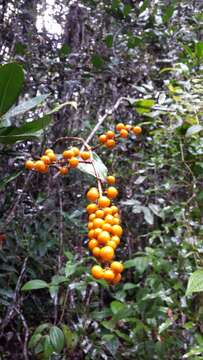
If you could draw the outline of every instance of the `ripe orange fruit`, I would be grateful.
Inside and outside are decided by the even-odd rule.
[[[52,162],[56,161],[56,156],[54,152],[48,152],[47,156],[49,157],[51,163]]]
[[[45,164],[49,164],[50,163],[50,159],[49,156],[45,155],[44,154],[41,158],[41,159]]]
[[[128,124],[126,125],[125,126],[125,130],[130,131],[132,129],[132,125]]]
[[[123,138],[127,138],[129,133],[128,132],[127,130],[123,129],[120,131],[120,136]]]
[[[93,256],[98,257],[100,256],[100,251],[101,251],[99,247],[97,246],[93,248],[92,252]]]
[[[112,260],[112,259],[114,256],[114,251],[112,247],[108,246],[105,246],[102,248],[101,249],[100,255],[103,261],[108,261]]]
[[[101,228],[97,228],[94,230],[94,234],[95,238],[98,238],[98,236],[102,231],[102,229]]]
[[[92,276],[97,279],[101,279],[103,278],[103,274],[104,272],[101,266],[97,265],[94,265],[91,270]]]
[[[100,210],[97,210],[95,214],[97,216],[95,217],[102,218],[104,217],[104,211],[102,209],[98,209]]]
[[[95,187],[93,187],[89,189],[86,196],[89,201],[95,201],[97,200],[99,196],[99,192],[97,188]]]
[[[74,168],[78,166],[79,160],[75,157],[71,157],[73,158],[69,159],[69,164],[71,168]]]
[[[98,207],[95,203],[91,203],[86,207],[86,212],[87,210],[88,214],[91,214],[95,212],[98,208]]]
[[[119,225],[113,225],[112,228],[112,233],[113,235],[117,235],[118,237],[122,237],[121,236],[123,232],[123,230],[121,226]]]
[[[104,196],[98,198],[98,203],[99,207],[105,208],[106,207],[110,206],[110,199],[108,197]]]
[[[117,261],[113,261],[110,266],[113,271],[117,273],[119,273],[123,272],[124,268],[123,264],[122,263]]]
[[[103,226],[104,222],[104,220],[100,218],[95,218],[93,221],[93,227],[94,229],[99,228],[101,228]]]
[[[43,172],[46,171],[46,167],[45,163],[41,160],[37,160],[39,161],[36,161],[34,165],[34,169],[39,172]]]
[[[110,242],[110,236],[109,232],[105,231],[101,231],[99,235],[98,234],[98,239],[99,243],[104,244],[106,244],[109,240]]]
[[[91,221],[97,216],[93,213],[89,215],[89,221]]]
[[[112,215],[116,215],[114,214],[118,213],[119,210],[117,206],[113,205],[111,207]]]
[[[115,236],[112,236],[111,240],[115,242],[117,246],[120,244],[120,239],[117,235],[113,235]]]
[[[105,271],[104,269],[103,277],[105,280],[112,281],[115,277],[115,276],[114,272],[110,269],[106,269]]]
[[[113,225],[114,221],[114,219],[113,215],[109,214],[105,217],[105,223],[110,223],[108,224]]]
[[[114,225],[119,225],[120,223],[120,219],[116,217],[114,217],[113,224]]]
[[[103,209],[104,211],[105,216],[109,214],[112,214],[112,210],[111,207],[106,207]]]
[[[92,239],[88,242],[88,246],[89,250],[91,250],[95,248],[97,245],[98,247],[98,241],[96,239]]]
[[[107,178],[106,179],[108,184],[110,185],[114,185],[116,181],[115,177],[111,175],[112,176],[107,176]]]
[[[48,153],[53,153],[55,152],[51,149],[46,149],[45,151],[45,155],[48,155]]]
[[[89,239],[93,239],[95,236],[95,231],[93,229],[88,232],[88,237]]]
[[[80,153],[80,151],[78,147],[72,147],[71,149],[73,152],[75,157],[79,155]]]
[[[87,151],[83,151],[80,155],[83,160],[88,160],[90,157],[90,153]]]
[[[65,150],[62,155],[63,155],[63,158],[68,159],[72,159],[70,158],[74,157],[74,152],[71,150]]]
[[[107,197],[111,199],[115,198],[115,196],[116,198],[118,194],[118,190],[114,187],[112,186],[108,188],[107,191]]]
[[[104,142],[105,144],[107,140],[107,136],[104,134],[103,134],[99,136],[99,139],[100,143],[104,144]]]
[[[113,139],[115,137],[115,133],[113,131],[109,130],[110,131],[107,131],[105,135],[106,135],[107,139]]]
[[[125,128],[125,125],[122,123],[118,123],[116,126],[116,130],[119,131],[120,131]]]
[[[31,170],[35,168],[35,163],[31,160],[27,160],[25,163],[25,168],[29,170]]]
[[[104,223],[103,227],[102,225],[102,230],[106,231],[111,232],[111,225],[108,223]]]
[[[106,142],[106,147],[110,148],[110,149],[114,147],[115,147],[116,144],[115,140],[111,139],[108,139]]]
[[[89,230],[93,229],[93,222],[88,222],[88,228]]]
[[[114,284],[116,284],[120,282],[121,278],[121,274],[120,273],[116,273],[118,274],[115,274],[115,276],[112,282]]]
[[[61,175],[66,175],[68,172],[68,168],[66,167],[61,167],[60,166],[59,171]]]
[[[111,240],[109,240],[106,244],[106,245],[111,247],[115,250],[117,246],[116,242],[115,242]]]
[[[137,126],[133,127],[133,133],[136,135],[140,135],[142,132],[142,128],[140,126]]]

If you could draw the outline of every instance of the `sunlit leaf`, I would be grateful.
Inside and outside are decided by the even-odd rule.
[[[48,288],[49,286],[50,285],[43,280],[37,279],[35,280],[31,280],[29,281],[25,284],[24,285],[21,290],[24,291],[36,290],[37,289]]]
[[[202,292],[203,290],[203,269],[199,269],[193,273],[192,274],[189,279],[186,292],[186,296],[192,295],[194,293],[198,292]]]
[[[107,169],[106,167],[99,156],[94,152],[93,155],[94,166],[95,166],[98,176],[101,180],[105,180],[107,175],[108,170]],[[78,165],[78,169],[84,172],[94,176],[96,177],[95,171],[93,166],[90,164],[81,163]]]

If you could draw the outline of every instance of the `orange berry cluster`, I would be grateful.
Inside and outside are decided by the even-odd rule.
[[[121,279],[121,272],[123,271],[123,267],[122,263],[113,260],[115,254],[115,250],[119,244],[123,231],[120,222],[120,217],[118,207],[110,203],[112,200],[118,196],[118,190],[113,186],[116,180],[114,176],[107,176],[107,182],[110,186],[106,189],[105,194],[101,196],[97,188],[95,187],[90,188],[86,195],[90,203],[86,208],[88,215],[88,248],[97,259],[100,262],[105,264],[105,268],[99,265],[94,265],[91,270],[93,277],[97,279],[105,279],[111,284],[117,284]]]
[[[61,159],[57,159],[56,155],[52,149],[47,149],[44,154],[44,155],[41,156],[40,160],[35,161],[29,160],[27,160],[25,164],[25,168],[29,170],[33,170],[37,171],[41,173],[47,173],[50,165],[55,166],[53,165],[57,166],[58,170],[61,175],[66,175],[68,172],[70,168],[76,168],[78,165],[80,160],[88,160],[90,157],[90,153],[89,151],[85,151],[81,152],[80,151],[77,147],[73,147],[69,149],[64,151],[63,151]]]
[[[129,132],[131,132],[135,134],[137,136],[141,134],[142,132],[142,128],[139,126],[134,126],[129,124],[125,125],[122,123],[118,123],[115,128],[115,129],[118,133],[117,134],[113,131],[110,130],[106,132],[106,133],[99,136],[99,141],[100,143],[105,145],[108,148],[114,148],[116,144],[116,138],[122,137],[120,138],[126,138],[129,136]]]

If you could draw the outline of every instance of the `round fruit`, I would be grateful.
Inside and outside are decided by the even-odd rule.
[[[129,133],[128,132],[127,130],[123,129],[120,131],[120,136],[123,138],[127,138]]]
[[[85,151],[80,154],[80,155],[83,160],[88,160],[90,157],[90,153],[87,151]]]
[[[121,274],[119,273],[118,272],[115,276],[115,277],[112,282],[114,284],[116,284],[120,282],[121,278]]]
[[[102,248],[101,249],[100,255],[103,261],[108,261],[112,260],[112,259],[114,256],[114,251],[112,247],[108,246],[105,246]]]
[[[119,225],[113,225],[112,228],[112,233],[113,235],[117,235],[119,237],[122,235],[123,231],[122,227]]]
[[[117,214],[119,210],[118,207],[113,205],[114,206],[111,206],[112,215],[116,214],[116,212]]]
[[[103,224],[104,224],[104,220],[100,218],[95,218],[93,221],[93,227],[94,229],[98,228],[102,228]]]
[[[114,147],[115,147],[116,144],[115,140],[111,139],[108,139],[106,142],[106,147],[110,148],[110,149]]]
[[[93,222],[89,222],[88,224],[88,228],[89,230],[93,229]]]
[[[101,251],[99,247],[97,246],[93,248],[92,252],[93,256],[98,257],[100,256],[100,251]]]
[[[111,207],[106,207],[103,209],[104,211],[105,216],[109,214],[112,214],[112,210]]]
[[[114,225],[119,225],[120,223],[120,219],[116,217],[114,217],[113,224]]]
[[[105,217],[105,222],[111,224],[109,225],[113,225],[114,221],[114,219],[113,215],[109,214]]]
[[[66,175],[68,172],[68,168],[66,167],[61,167],[60,166],[59,171],[61,175]]]
[[[99,195],[98,189],[95,187],[93,187],[88,190],[90,191],[88,191],[86,196],[89,201],[96,201],[98,199]]]
[[[108,184],[110,185],[114,185],[116,181],[115,177],[111,175],[112,176],[107,176],[107,180],[106,178]]]
[[[29,160],[28,159],[25,163],[25,168],[29,170],[31,170],[35,168],[35,163],[33,161]]]
[[[118,190],[114,187],[112,186],[108,188],[107,191],[107,197],[111,199],[113,199],[117,197],[118,193]]]
[[[117,235],[113,235],[115,236],[112,236],[111,240],[115,242],[117,246],[120,244],[120,239]]]
[[[103,227],[102,225],[102,230],[106,231],[111,232],[111,225],[108,223],[104,223]]]
[[[52,162],[56,161],[56,156],[54,152],[48,152],[47,156],[49,157],[51,163]]]
[[[116,130],[119,131],[120,131],[125,128],[125,125],[122,123],[118,123],[116,126]]]
[[[104,134],[103,134],[99,136],[99,139],[100,143],[104,144],[104,142],[105,144],[107,140],[107,136]]]
[[[115,133],[113,131],[109,130],[110,131],[107,131],[105,135],[107,136],[107,139],[113,139],[115,137]]]
[[[95,217],[102,218],[104,217],[104,211],[102,209],[98,209],[100,210],[97,210],[95,214],[97,216]]]
[[[88,237],[89,239],[93,239],[95,236],[95,231],[93,229],[88,232]]]
[[[71,157],[73,158],[69,159],[69,164],[71,168],[76,168],[78,166],[79,160],[75,157]]]
[[[142,128],[140,126],[137,126],[133,127],[133,133],[136,135],[140,135],[142,132]]]
[[[115,242],[111,240],[107,242],[106,245],[111,247],[115,250],[117,246],[116,242]]]
[[[98,234],[98,239],[99,243],[104,244],[106,244],[109,240],[110,242],[110,236],[109,232],[105,231],[101,231],[99,235]]]
[[[86,209],[89,214],[95,213],[93,212],[97,212],[95,211],[99,208],[98,207],[96,204],[92,203],[90,203],[86,208]]]
[[[74,152],[71,150],[65,150],[62,155],[63,155],[63,158],[68,159],[72,159],[70,158],[74,157]]]
[[[39,172],[43,172],[46,171],[46,167],[45,163],[41,160],[37,160],[39,161],[36,161],[34,165],[34,169]]]
[[[45,151],[45,155],[48,155],[48,153],[53,153],[55,152],[51,149],[46,149]]]
[[[92,239],[88,242],[88,246],[89,250],[91,250],[98,246],[98,241],[96,239]]]
[[[123,272],[124,268],[123,264],[122,263],[117,261],[113,261],[110,266],[113,271],[117,273],[119,273]]]
[[[93,213],[89,215],[89,221],[91,221],[97,216]]]
[[[92,276],[97,279],[102,279],[103,277],[104,272],[101,266],[97,265],[94,265],[91,270]]]
[[[102,229],[101,228],[97,228],[94,230],[94,234],[95,238],[98,238],[98,236],[102,231]]]
[[[41,159],[45,164],[49,164],[50,163],[50,159],[49,156],[45,155],[44,154],[41,158]]]
[[[104,196],[100,197],[99,196],[98,203],[99,207],[100,207],[104,208],[110,206],[110,199],[108,197]]]
[[[114,272],[110,269],[105,269],[107,270],[104,270],[103,278],[106,280],[110,281],[114,280],[115,276]]]
[[[79,155],[80,153],[80,152],[79,148],[75,147],[72,147],[71,149],[73,152],[75,157]]]
[[[126,125],[125,126],[125,130],[130,131],[132,129],[132,125],[128,124]]]

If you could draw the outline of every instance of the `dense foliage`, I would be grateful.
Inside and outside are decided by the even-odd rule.
[[[0,257],[1,261],[0,294],[0,359],[116,359],[203,359],[202,293],[203,287],[202,253],[203,145],[202,115],[203,111],[203,41],[202,37],[203,7],[202,1],[177,0],[111,1],[59,1],[7,0],[0,3],[0,20],[1,24],[0,45],[0,160],[1,177],[0,186]],[[97,153],[111,173],[118,178],[119,199],[124,235],[117,254],[125,266],[122,283],[110,288],[104,280],[95,281],[88,271],[93,262],[87,249],[85,194],[89,187],[95,184],[95,178],[89,174],[76,170],[63,177],[56,176],[54,171],[47,174],[28,173],[23,167],[26,159],[39,157],[47,147],[53,147],[58,154],[64,150],[64,144],[54,142],[62,136],[79,136],[86,139],[101,118],[105,119],[90,143],[96,145],[98,135],[114,127],[118,121],[142,125],[143,133],[137,140],[132,136],[120,142],[114,150],[100,148]]]

